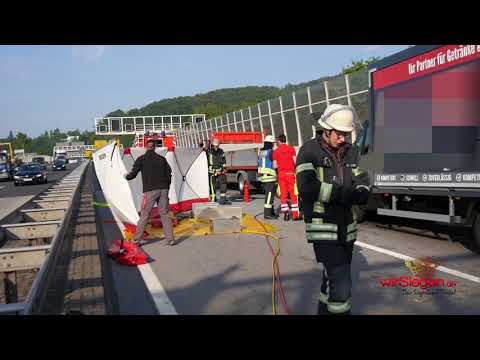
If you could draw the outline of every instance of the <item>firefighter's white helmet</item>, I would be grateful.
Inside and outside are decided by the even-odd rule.
[[[275,142],[275,138],[271,135],[269,135],[265,137],[264,142],[268,142],[273,143]]]
[[[220,140],[218,138],[214,138],[212,142],[212,145],[215,146],[219,146],[220,144]]]
[[[329,130],[333,129],[344,132],[350,132],[354,131],[354,126],[356,119],[356,113],[353,107],[346,105],[334,104],[330,104],[325,110],[323,114],[318,121],[319,125],[323,128]]]

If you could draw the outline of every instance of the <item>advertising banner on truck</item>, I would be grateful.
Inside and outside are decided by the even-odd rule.
[[[375,174],[374,180],[374,185],[379,187],[384,186],[419,187],[417,186],[436,187],[457,187],[480,188],[480,173],[468,172],[443,172],[441,173],[407,173],[385,174]]]
[[[374,89],[379,89],[404,81],[409,80],[438,71],[447,69],[447,68],[480,58],[480,45],[447,45],[409,59],[383,69],[374,72],[373,76],[374,82]]]

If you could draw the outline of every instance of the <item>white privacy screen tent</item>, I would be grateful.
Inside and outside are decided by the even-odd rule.
[[[145,153],[146,149],[138,148],[130,148],[130,153],[123,154],[115,142],[96,151],[93,155],[95,171],[106,200],[113,212],[124,223],[137,224],[143,200],[142,178],[140,172],[134,180],[127,181],[123,175],[131,170],[136,159]],[[172,170],[172,181],[169,192],[170,209],[175,213],[191,210],[193,202],[207,202],[209,197],[208,170],[207,158],[201,148],[195,149],[177,148],[172,152],[163,147],[155,149],[157,153],[165,157]]]

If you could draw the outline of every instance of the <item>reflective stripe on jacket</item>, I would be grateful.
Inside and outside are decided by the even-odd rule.
[[[273,150],[261,150],[259,154],[258,163],[258,173],[262,175],[260,179],[261,182],[272,182],[276,181],[277,177],[276,171],[273,167]]]

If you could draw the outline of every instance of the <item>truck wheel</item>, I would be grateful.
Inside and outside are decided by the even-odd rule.
[[[245,180],[243,175],[239,175],[238,180],[238,189],[240,193],[240,195],[244,196],[244,186]]]

